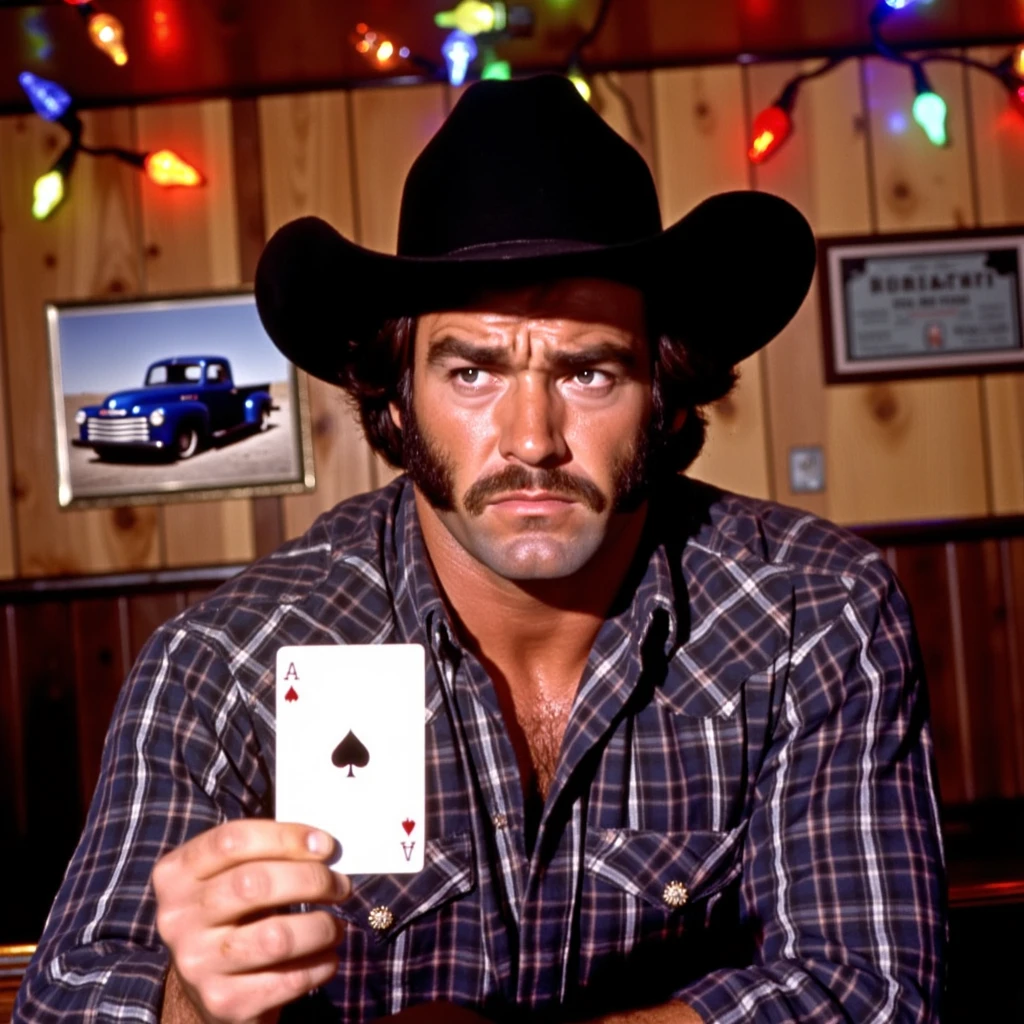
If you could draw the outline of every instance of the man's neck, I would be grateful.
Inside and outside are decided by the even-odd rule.
[[[416,503],[425,545],[443,596],[465,640],[484,660],[499,666],[507,678],[536,682],[571,678],[574,687],[599,630],[631,566],[643,532],[645,510],[618,518],[606,544],[579,572],[562,579],[524,582],[503,579],[474,558],[451,534],[442,521],[417,490]]]

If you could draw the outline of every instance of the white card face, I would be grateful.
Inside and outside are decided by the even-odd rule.
[[[412,873],[422,870],[425,835],[425,656],[421,645],[318,645],[280,648],[276,657],[276,819],[318,827],[336,838],[342,852],[331,867],[343,874],[381,874]]]

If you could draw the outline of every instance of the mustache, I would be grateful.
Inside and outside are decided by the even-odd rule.
[[[463,499],[464,508],[470,515],[477,516],[482,514],[490,498],[505,492],[525,490],[537,490],[579,501],[597,514],[603,512],[608,504],[608,499],[593,482],[558,468],[530,470],[523,466],[509,465],[499,472],[478,480],[467,490]]]

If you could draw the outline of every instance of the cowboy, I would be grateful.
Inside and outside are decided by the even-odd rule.
[[[349,391],[371,446],[406,473],[381,490],[343,502],[294,540],[155,633],[120,696],[89,821],[18,999],[25,1020],[66,1013],[84,1019],[261,1021],[331,1012],[344,1021],[380,1018],[676,1022],[929,1020],[936,1017],[943,951],[942,860],[920,672],[907,604],[879,551],[815,516],[719,491],[681,476],[705,441],[703,407],[731,390],[737,363],[772,339],[797,312],[812,279],[816,249],[805,219],[783,200],[757,192],[716,195],[664,231],[648,167],[560,77],[471,86],[408,173],[396,257],[364,250],[313,217],[285,225],[268,244],[257,271],[256,298],[268,334],[298,366]],[[421,643],[427,652],[428,850],[418,875],[346,877],[328,869],[334,840],[307,825],[274,823],[274,654],[282,644]]]

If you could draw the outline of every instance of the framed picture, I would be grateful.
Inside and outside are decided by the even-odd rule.
[[[55,303],[46,305],[55,427],[59,506],[80,507],[296,493],[312,489],[315,484],[305,383],[267,336],[260,323],[251,291],[224,293],[110,302]]]
[[[827,382],[835,383],[1024,370],[1024,340],[1021,317],[1024,258],[1024,227],[863,237],[819,239],[819,274]]]

